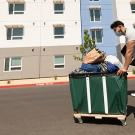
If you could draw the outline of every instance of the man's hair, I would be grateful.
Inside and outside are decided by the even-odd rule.
[[[124,23],[121,21],[115,21],[111,24],[110,28],[112,29],[118,27],[120,25],[124,26]]]

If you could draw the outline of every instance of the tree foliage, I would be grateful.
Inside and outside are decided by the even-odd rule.
[[[83,45],[80,45],[80,51],[83,55],[84,54],[90,51],[94,48],[96,47],[95,42],[95,40],[94,42],[88,33],[88,30],[84,30],[84,41]]]
[[[82,57],[74,56],[74,59],[77,60],[82,61],[83,55],[84,55],[88,52],[92,50],[92,49],[96,47],[95,42],[95,40],[94,42],[88,33],[88,30],[84,30],[84,40],[82,45],[80,45],[80,51],[82,55]]]

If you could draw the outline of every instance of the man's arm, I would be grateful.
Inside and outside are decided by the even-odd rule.
[[[117,73],[117,75],[121,75],[125,73],[126,72],[127,72],[129,66],[132,61],[134,49],[135,49],[135,42],[133,39],[131,42],[130,40],[127,44],[127,48],[125,56],[125,62],[123,68],[120,68]]]
[[[127,46],[127,48],[125,56],[125,60],[124,67],[122,67],[126,70],[128,70],[128,68],[131,62],[132,62],[133,54],[135,46],[135,42],[133,39],[132,41],[128,41]]]

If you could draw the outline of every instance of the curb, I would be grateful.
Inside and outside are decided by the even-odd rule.
[[[29,87],[42,86],[56,85],[64,85],[69,83],[69,81],[62,81],[60,82],[53,82],[39,83],[26,84],[22,84],[10,85],[6,85],[0,86],[0,89],[5,88],[20,88]],[[135,79],[135,75],[130,75],[129,74],[128,79]]]
[[[10,85],[6,85],[0,86],[0,90],[2,88],[19,88],[30,87],[39,86],[43,86],[56,85],[62,85],[70,83],[67,81],[65,82],[53,82],[39,83],[28,84],[24,84]]]
[[[130,75],[132,76],[128,76],[128,79],[135,79],[135,75]]]

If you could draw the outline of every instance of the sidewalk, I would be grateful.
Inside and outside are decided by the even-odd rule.
[[[14,80],[0,81],[0,88],[12,88],[21,87],[25,87],[40,86],[55,85],[56,85],[60,84],[58,85],[67,84],[69,83],[69,79],[67,75],[66,77],[61,77],[53,78],[55,77],[49,78],[42,78],[32,79],[28,79]],[[128,72],[128,79],[135,79],[135,74],[132,74],[132,72]]]
[[[16,80],[0,81],[0,88],[11,88],[20,87],[24,87],[39,86],[54,85],[61,84],[61,85],[63,84],[67,84],[69,81],[68,77],[57,77],[56,80],[53,76],[53,78],[44,78],[30,79],[24,79]]]
[[[131,73],[133,72],[128,72],[128,79],[135,79],[135,74]]]

